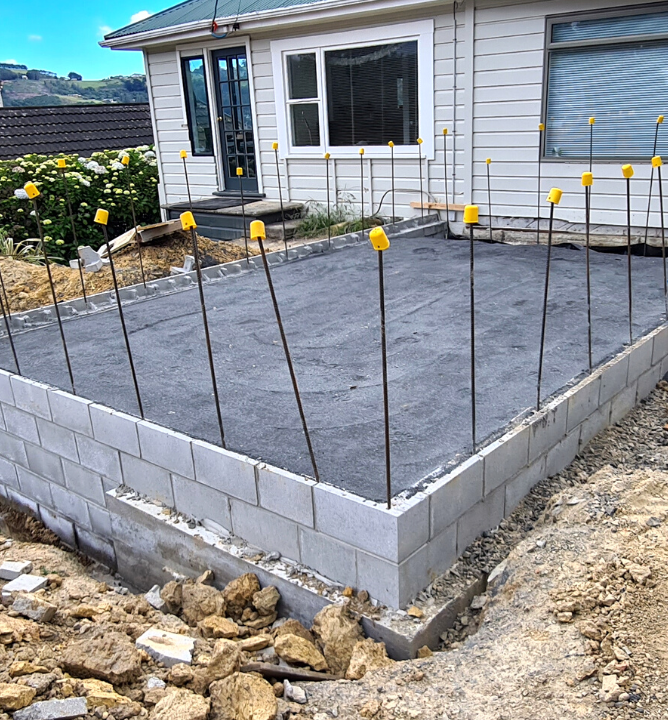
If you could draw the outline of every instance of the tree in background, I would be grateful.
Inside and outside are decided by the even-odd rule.
[[[68,79],[71,81],[82,81],[83,79],[81,75],[75,72],[70,72],[68,75]]]

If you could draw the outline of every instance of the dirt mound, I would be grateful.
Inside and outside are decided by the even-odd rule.
[[[0,266],[12,313],[53,304],[46,267],[8,258],[0,258]],[[186,255],[192,255],[192,243],[189,235],[179,231],[148,245],[142,245],[142,256],[146,280],[155,280],[169,275],[171,266],[182,266]],[[216,242],[198,235],[198,240],[202,266],[206,267],[245,258],[245,250],[237,245],[225,242]],[[139,284],[142,280],[137,246],[133,244],[115,254],[114,258],[119,286]],[[52,272],[58,300],[63,301],[81,297],[82,292],[79,272],[67,266],[52,264]],[[87,294],[91,295],[109,290],[113,287],[111,270],[107,266],[97,273],[84,273]],[[248,249],[253,254],[257,254],[257,249]]]

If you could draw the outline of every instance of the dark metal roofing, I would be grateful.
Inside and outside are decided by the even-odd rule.
[[[92,152],[109,149],[120,149],[154,143],[149,104],[136,104],[108,104],[41,107],[14,107],[0,108],[0,159],[14,159],[30,153],[42,154],[75,153],[86,155]]]
[[[105,40],[113,39],[153,30],[165,29],[188,23],[206,20],[211,21],[217,0],[186,0],[186,1],[160,12],[145,19],[117,30],[105,36]],[[218,19],[225,18],[231,18],[251,13],[310,4],[319,0],[218,0],[216,15]]]

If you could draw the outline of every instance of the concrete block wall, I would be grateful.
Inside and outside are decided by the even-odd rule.
[[[113,567],[132,569],[133,526],[117,516],[120,505],[111,501],[110,491],[122,484],[214,527],[222,528],[266,551],[276,551],[334,581],[368,590],[374,598],[394,607],[402,607],[449,566],[480,533],[497,525],[537,482],[564,469],[598,432],[620,419],[649,393],[668,369],[668,326],[662,326],[640,340],[516,427],[410,497],[395,496],[391,509],[334,487],[314,481],[29,380],[0,370],[0,494],[34,514],[66,541]]]

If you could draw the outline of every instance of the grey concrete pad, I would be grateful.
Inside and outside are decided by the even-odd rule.
[[[314,254],[301,261],[275,266],[272,272],[323,480],[373,499],[384,499],[383,421],[378,310],[377,257],[367,243],[328,254]],[[397,239],[385,255],[393,470],[393,490],[397,492],[470,452],[468,244],[433,238]],[[263,271],[255,271],[206,285],[206,292],[228,449],[298,473],[312,473]],[[498,433],[511,419],[534,405],[546,250],[542,247],[476,244],[478,439]],[[219,442],[196,288],[126,306],[126,316],[147,418],[196,438]],[[554,248],[543,386],[546,395],[554,393],[587,369],[584,251]],[[65,325],[78,391],[85,397],[136,416],[137,410],[116,310],[66,320]],[[621,350],[628,340],[625,256],[592,253],[594,359],[597,364]],[[56,325],[16,335],[17,349],[27,376],[67,389],[69,385]],[[635,332],[636,338],[663,321],[662,269],[660,258],[633,257]],[[13,367],[6,339],[0,341],[0,367]]]

